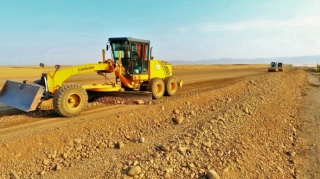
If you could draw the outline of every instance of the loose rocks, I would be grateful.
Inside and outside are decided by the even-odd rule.
[[[175,118],[174,119],[175,123],[179,124],[183,122],[184,121],[184,117],[180,115]]]
[[[128,174],[129,176],[133,176],[138,175],[142,172],[142,170],[140,166],[134,166],[130,168]]]
[[[10,175],[10,179],[20,179],[20,177],[14,172],[13,171]]]
[[[145,142],[145,138],[144,137],[141,137],[137,140],[141,143],[144,143]]]
[[[213,169],[209,170],[207,175],[208,179],[220,179],[220,177],[217,172]]]
[[[117,147],[120,149],[124,147],[124,143],[121,141],[117,143]]]

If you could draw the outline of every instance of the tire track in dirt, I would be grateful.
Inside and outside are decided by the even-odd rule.
[[[83,112],[80,116],[71,118],[53,117],[55,118],[38,118],[26,121],[22,121],[21,123],[17,123],[17,125],[13,124],[6,126],[5,126],[0,129],[0,141],[4,141],[19,136],[25,136],[28,134],[35,132],[39,132],[52,128],[57,127],[61,127],[64,125],[68,125],[68,123],[73,122],[71,123],[88,118],[96,118],[105,116],[109,115],[123,111],[124,106],[120,105],[114,105],[112,106],[107,106],[90,109],[87,110]],[[125,106],[126,110],[133,110],[141,107],[142,106],[134,105],[127,105]],[[15,132],[19,130],[19,133]],[[41,126],[41,128],[37,127]]]
[[[143,107],[143,106],[134,105],[130,106],[126,105],[111,105],[107,106],[101,105],[97,105],[99,106],[91,107],[87,108],[80,116],[71,118],[65,118],[59,117],[52,111],[37,111],[26,114],[22,116],[22,120],[14,123],[8,123],[0,125],[0,135],[2,140],[6,139],[5,135],[8,136],[10,135],[10,131],[14,133],[14,131],[19,130],[21,134],[23,130],[29,131],[31,128],[35,128],[44,124],[48,124],[53,125],[54,123],[58,123],[55,125],[62,125],[63,123],[67,123],[71,121],[76,121],[76,120],[88,117],[93,118],[102,117],[108,114],[112,114],[116,112],[120,112],[120,111],[137,109]],[[204,91],[211,89],[216,89],[220,88],[224,86],[231,85],[251,76],[247,76],[245,77],[241,77],[226,79],[222,79],[210,81],[205,81],[193,83],[186,84],[175,96],[169,97],[165,97],[161,99],[152,101],[156,104],[163,103],[168,100],[172,100],[191,95]],[[32,116],[36,115],[37,117],[28,118],[28,120],[24,119],[27,115]],[[201,89],[194,87],[201,85]],[[11,135],[15,136],[14,134]]]

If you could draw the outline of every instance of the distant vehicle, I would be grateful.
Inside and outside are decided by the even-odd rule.
[[[271,62],[269,69],[268,67],[268,72],[277,72],[278,71],[277,62]]]
[[[284,71],[283,63],[282,62],[278,62],[278,71]]]

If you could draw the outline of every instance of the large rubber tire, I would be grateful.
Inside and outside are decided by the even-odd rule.
[[[154,78],[152,79],[151,79],[147,86],[147,91],[152,92],[152,95],[153,99],[157,99],[162,97],[164,94],[165,88],[163,80],[159,78]]]
[[[54,93],[53,105],[55,112],[62,116],[67,117],[73,117],[78,115],[87,107],[88,101],[88,96],[86,90],[81,87],[80,85],[76,84],[64,84]]]
[[[178,88],[178,84],[177,83],[176,78],[175,78],[172,76],[168,77],[167,76],[164,80],[165,88],[165,93],[163,93],[167,96],[174,96],[172,95],[176,94]]]

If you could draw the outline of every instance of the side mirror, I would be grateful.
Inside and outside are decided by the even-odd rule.
[[[153,60],[152,51],[153,47],[151,47],[150,50],[150,59]]]
[[[42,63],[40,63],[39,66],[44,69],[45,73],[46,71],[44,67],[44,64]]]
[[[106,47],[106,51],[110,50],[109,49],[109,45],[107,43]]]
[[[61,66],[59,65],[55,65],[55,69],[57,70],[61,68]]]

